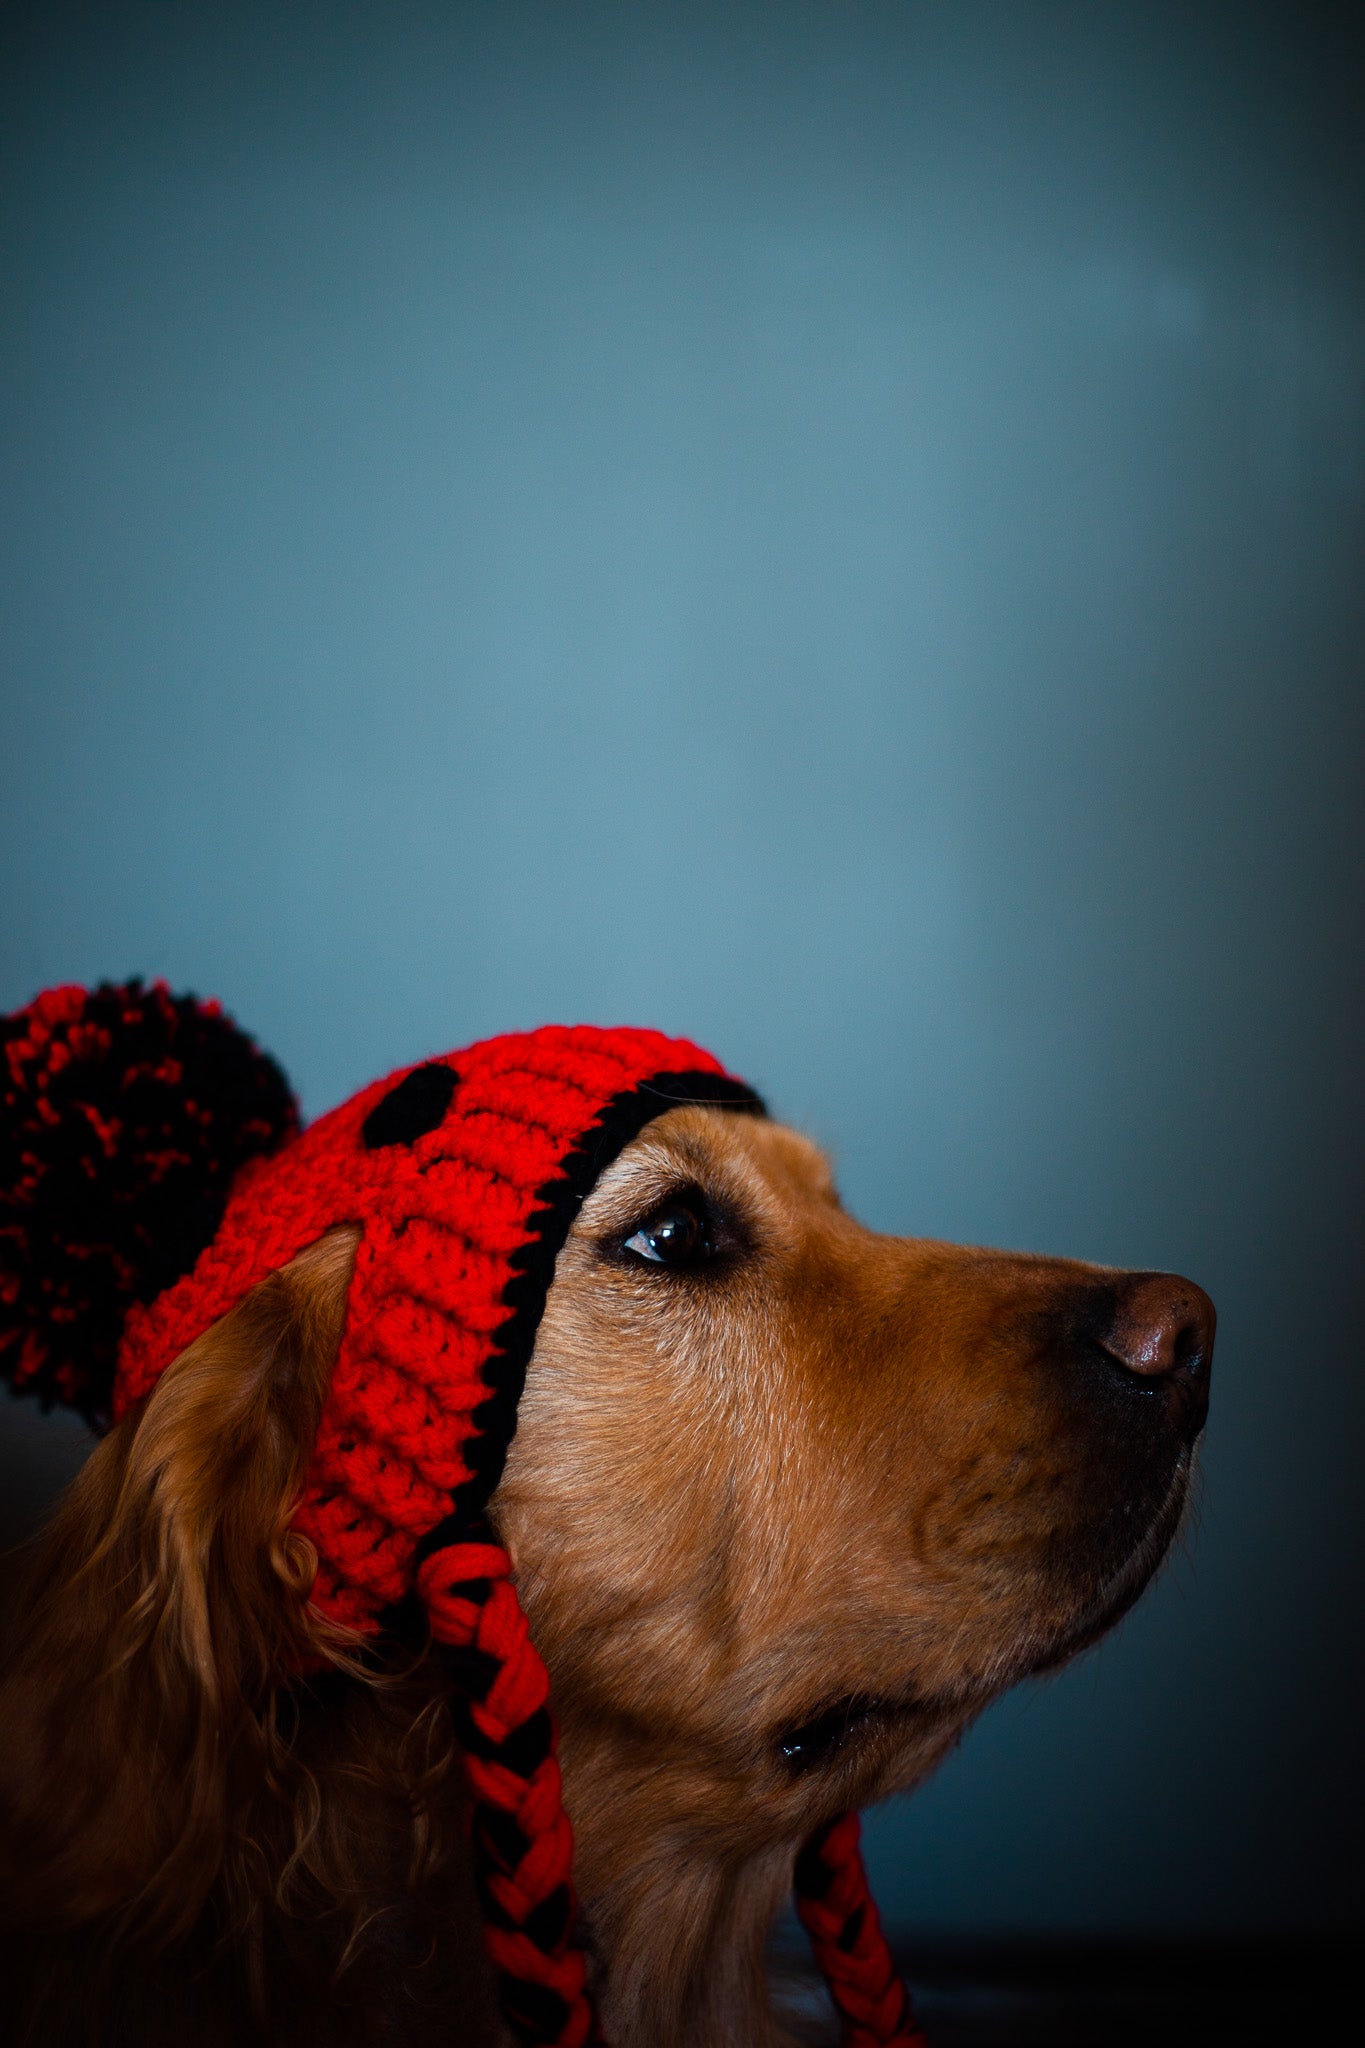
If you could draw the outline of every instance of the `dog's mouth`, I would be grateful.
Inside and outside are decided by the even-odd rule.
[[[797,1724],[791,1724],[778,1731],[773,1745],[787,1775],[795,1780],[832,1765],[857,1739],[930,1720],[945,1711],[946,1701],[913,1694],[892,1699],[870,1694],[848,1694],[831,1702]]]
[[[966,1684],[933,1690],[902,1686],[886,1692],[858,1691],[827,1699],[802,1718],[779,1727],[770,1746],[788,1780],[794,1781],[865,1755],[880,1743],[926,1745],[937,1753],[987,1701]]]

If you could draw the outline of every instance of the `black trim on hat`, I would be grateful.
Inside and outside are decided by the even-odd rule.
[[[613,1097],[565,1155],[556,1174],[537,1190],[529,1240],[510,1256],[512,1271],[501,1296],[511,1313],[494,1334],[494,1348],[480,1371],[490,1393],[472,1412],[477,1431],[462,1447],[471,1475],[453,1491],[451,1512],[419,1541],[415,1562],[483,1530],[485,1509],[501,1477],[516,1424],[518,1406],[559,1253],[583,1203],[608,1165],[656,1118],[681,1106],[718,1107],[761,1117],[767,1114],[765,1103],[751,1088],[727,1075],[701,1071],[659,1073]]]

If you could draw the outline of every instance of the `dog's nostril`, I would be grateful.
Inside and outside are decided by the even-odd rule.
[[[1216,1319],[1212,1302],[1201,1288],[1178,1275],[1141,1272],[1127,1277],[1117,1289],[1112,1320],[1098,1341],[1115,1362],[1144,1379],[1188,1378],[1206,1373],[1211,1356]]]

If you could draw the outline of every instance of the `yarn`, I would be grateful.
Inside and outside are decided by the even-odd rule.
[[[172,996],[164,983],[53,988],[15,1016],[0,1020],[0,1376],[48,1408],[56,1401],[74,1407],[97,1427],[108,1421],[117,1344],[130,1307],[154,1298],[191,1266],[218,1226],[234,1176],[247,1161],[274,1150],[298,1129],[297,1109],[280,1069],[213,1004]]]
[[[814,1834],[798,1856],[795,1869],[796,1912],[809,1937],[842,2024],[842,2048],[928,2048],[882,1930],[861,1855],[859,1816],[850,1812]]]

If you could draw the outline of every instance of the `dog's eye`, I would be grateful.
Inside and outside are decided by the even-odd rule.
[[[699,1198],[674,1198],[651,1214],[624,1242],[623,1251],[642,1261],[676,1270],[684,1270],[705,1264],[713,1255],[715,1247],[711,1223],[704,1204]]]

